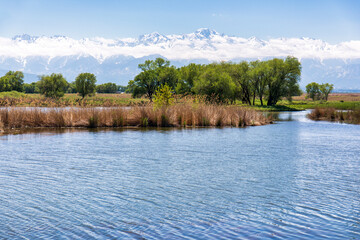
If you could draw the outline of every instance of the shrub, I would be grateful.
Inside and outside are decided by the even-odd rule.
[[[24,93],[15,91],[12,91],[8,92],[0,92],[0,98],[19,98],[27,96]]]
[[[164,84],[156,90],[154,98],[154,103],[157,108],[164,106],[168,106],[173,104],[174,100],[173,94],[172,93],[172,89],[166,84]]]

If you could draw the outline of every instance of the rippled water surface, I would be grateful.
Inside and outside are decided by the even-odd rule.
[[[305,119],[304,113],[281,113],[282,122],[262,127],[211,129],[127,131],[69,131],[0,136],[0,238],[11,239],[325,239],[360,239],[360,126],[322,122],[313,122]]]

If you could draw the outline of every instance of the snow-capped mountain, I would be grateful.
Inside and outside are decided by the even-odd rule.
[[[148,59],[153,59],[157,57],[163,57],[169,59],[175,66],[181,66],[191,62],[202,63],[207,63],[215,61],[233,61],[263,59],[269,59],[275,57],[285,57],[289,55],[297,57],[301,60],[303,67],[301,86],[304,86],[311,81],[335,83],[336,88],[360,89],[360,41],[351,41],[331,44],[319,39],[305,38],[281,38],[262,40],[255,37],[245,38],[225,35],[209,29],[203,28],[192,33],[177,35],[164,35],[156,32],[142,35],[138,38],[106,39],[98,37],[94,38],[86,38],[78,40],[63,36],[41,36],[19,35],[12,38],[0,38],[0,74],[9,70],[20,70],[26,73],[26,82],[37,80],[37,75],[48,74],[54,72],[60,72],[71,82],[80,72],[91,72],[96,74],[99,82],[106,82],[111,81],[120,84],[125,84],[139,72],[137,65]]]

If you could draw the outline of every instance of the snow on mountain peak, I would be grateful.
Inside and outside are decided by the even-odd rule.
[[[131,56],[137,58],[153,55],[160,55],[171,60],[179,60],[204,59],[212,61],[230,60],[234,59],[245,58],[284,57],[289,55],[297,57],[302,59],[306,58],[327,59],[360,59],[360,41],[354,41],[344,42],[337,44],[330,44],[320,39],[304,38],[278,38],[266,40],[262,40],[255,37],[248,38],[248,39],[234,36],[230,37],[207,28],[200,28],[193,33],[178,35],[165,35],[155,32],[139,36],[139,38],[107,39],[99,37],[93,38],[86,38],[77,40],[63,36],[56,35],[51,37],[42,36],[38,37],[25,34],[16,36],[11,39],[0,37],[0,57],[12,57],[25,58],[29,56],[46,56],[52,58],[60,56],[91,56],[101,62],[110,57],[115,56]]]
[[[142,35],[139,37],[139,41],[140,43],[151,44],[156,44],[158,43],[167,41],[169,39],[164,35],[160,34],[157,32],[153,32],[153,33]]]
[[[303,67],[302,77],[304,84],[321,79],[332,79],[341,78],[342,85],[336,85],[346,87],[355,85],[360,87],[360,41],[356,40],[332,44],[319,39],[309,38],[274,38],[266,40],[259,39],[255,37],[245,38],[220,34],[214,30],[202,28],[192,33],[179,35],[175,34],[165,35],[155,32],[134,38],[109,39],[101,37],[76,39],[58,35],[48,37],[44,36],[17,35],[12,38],[0,37],[0,69],[18,69],[28,73],[34,74],[36,82],[36,75],[46,74],[54,72],[62,72],[67,78],[72,79],[80,72],[92,72],[105,81],[114,81],[114,79],[122,79],[122,85],[135,76],[139,70],[136,66],[147,59],[153,59],[157,57],[163,57],[169,59],[177,66],[190,62],[205,62],[247,59],[263,59],[277,57],[295,56],[301,60]]]
[[[254,36],[247,39],[247,41],[251,44],[253,45],[264,46],[266,45],[266,42],[262,40],[257,38],[257,37]]]
[[[208,39],[215,35],[219,35],[219,33],[214,30],[213,30],[206,28],[201,28],[197,30],[196,30],[194,34],[198,37],[201,38],[206,38]]]
[[[67,39],[69,38],[63,35],[54,35],[49,38],[56,39]]]
[[[40,37],[35,36],[31,36],[27,34],[22,34],[24,35],[17,35],[12,38],[12,40],[18,41],[22,41],[33,42]]]

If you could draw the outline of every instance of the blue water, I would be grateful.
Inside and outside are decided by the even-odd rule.
[[[18,135],[0,136],[0,239],[360,239],[360,126],[306,120],[304,112],[280,114],[282,121],[272,125],[243,128],[213,128],[177,130],[73,131],[31,133]]]

